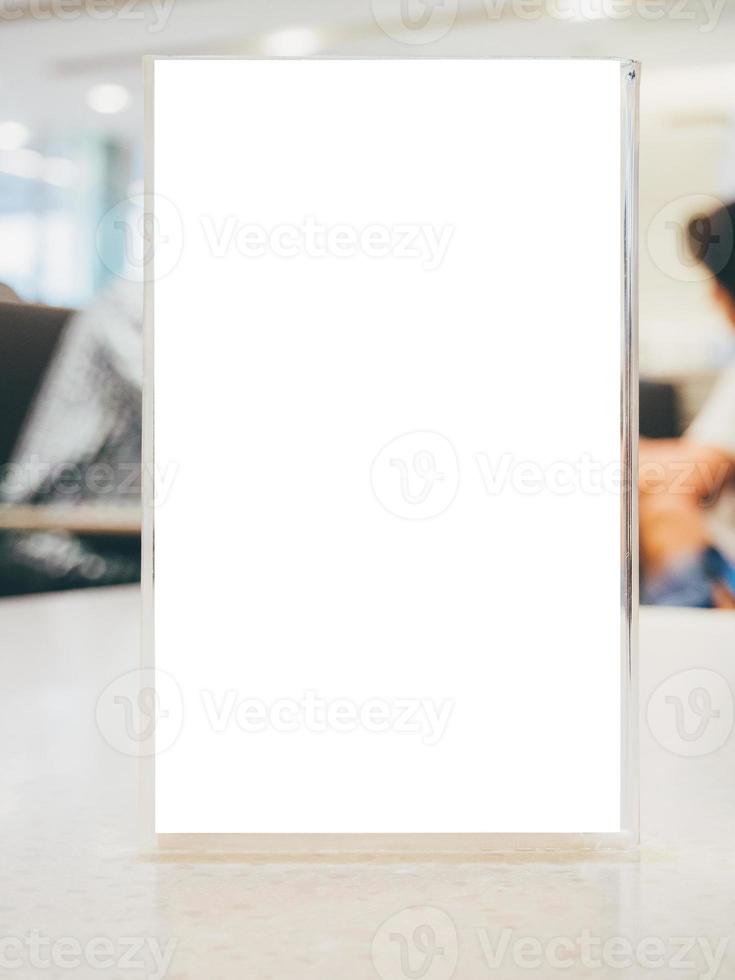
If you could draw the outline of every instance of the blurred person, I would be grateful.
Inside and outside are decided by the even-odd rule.
[[[78,505],[138,504],[141,484],[142,286],[118,280],[86,309],[71,316],[21,432],[0,485],[0,506],[49,504]],[[140,573],[140,541],[102,535],[86,536],[57,531],[6,531],[0,538],[0,595],[137,581]]]
[[[640,534],[642,573],[642,600],[653,604],[735,608],[735,388],[735,357],[725,367],[707,401],[681,439],[640,440]],[[688,227],[690,251],[711,270],[714,299],[735,329],[735,258],[733,248],[734,203],[706,217],[693,218]]]
[[[21,300],[17,293],[8,285],[0,281],[0,303],[4,303],[15,302],[13,303],[21,302]]]

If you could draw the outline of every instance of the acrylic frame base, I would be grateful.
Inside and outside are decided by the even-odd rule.
[[[633,832],[604,834],[470,834],[191,834],[166,834],[157,836],[152,846],[144,849],[161,860],[205,861],[280,862],[336,861],[341,862],[420,861],[549,860],[574,860],[621,856],[635,852],[637,838]]]

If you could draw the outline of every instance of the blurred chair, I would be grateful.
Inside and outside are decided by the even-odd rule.
[[[27,502],[0,506],[0,596],[135,581],[139,578],[140,551],[140,521],[138,513],[129,507],[63,505]],[[0,302],[0,475],[12,460],[20,436],[74,311],[13,301]]]
[[[656,439],[676,438],[681,435],[681,423],[677,392],[673,385],[666,383],[645,380],[641,380],[639,391],[639,427],[640,435],[647,438]]]
[[[0,302],[0,467],[8,463],[22,426],[61,337],[64,327],[71,314],[70,310],[13,302]]]

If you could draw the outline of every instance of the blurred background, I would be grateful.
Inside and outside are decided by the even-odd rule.
[[[153,54],[306,56],[322,54],[418,56],[438,55],[631,57],[643,62],[640,137],[640,309],[641,431],[660,446],[664,465],[688,444],[675,441],[698,415],[729,362],[734,347],[730,313],[715,295],[713,273],[687,236],[687,225],[700,220],[735,198],[735,0],[372,0],[0,0],[0,467],[0,595],[136,581],[139,574],[139,479],[142,296],[139,275],[156,232],[143,222],[143,56]],[[698,605],[728,605],[728,595],[691,587],[690,568],[684,581],[648,590],[649,601]],[[726,548],[715,571],[707,579],[727,583],[731,568]],[[715,494],[695,493],[697,514],[705,511]],[[674,550],[674,562],[711,541]],[[488,92],[488,126],[498,93]],[[669,514],[661,527],[669,540],[673,517]],[[544,181],[543,160],[538,161],[538,181]]]

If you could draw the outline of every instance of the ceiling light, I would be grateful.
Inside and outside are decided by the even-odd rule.
[[[272,57],[303,57],[311,55],[317,52],[321,46],[319,33],[311,28],[300,26],[282,29],[265,35],[260,39],[258,46],[262,54]]]
[[[43,159],[40,153],[27,149],[19,149],[17,150],[0,152],[0,172],[23,178],[35,179],[40,175]]]
[[[30,138],[30,130],[24,124],[13,121],[0,122],[0,150],[17,150],[26,144]]]
[[[102,114],[117,114],[126,108],[130,100],[130,93],[124,86],[113,83],[107,84],[98,84],[91,87],[87,94],[87,104],[95,111]]]

